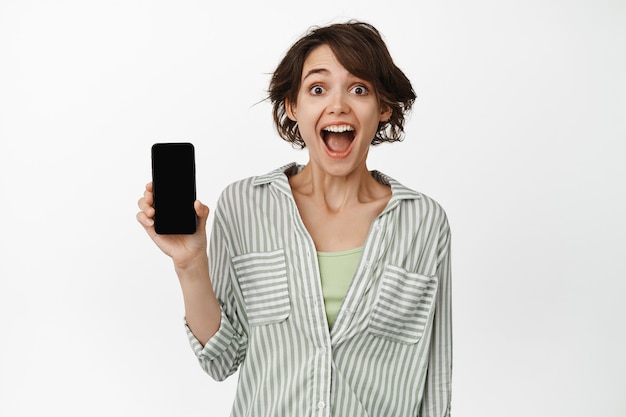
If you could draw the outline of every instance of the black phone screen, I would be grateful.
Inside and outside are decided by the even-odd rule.
[[[197,226],[197,217],[193,206],[196,198],[195,163],[194,148],[191,143],[157,143],[152,146],[152,170],[154,205],[155,212],[154,221],[155,231],[159,234],[194,234]]]

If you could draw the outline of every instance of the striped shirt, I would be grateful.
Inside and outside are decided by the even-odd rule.
[[[335,324],[329,329],[323,299],[315,246],[299,215],[288,181],[302,166],[291,164],[267,174],[236,182],[225,189],[216,206],[209,247],[210,276],[222,310],[220,329],[203,347],[186,327],[191,345],[203,369],[216,380],[222,380],[239,370],[239,378],[231,417],[238,417],[362,417],[441,417],[450,415],[452,351],[450,264],[450,232],[445,212],[435,201],[376,171],[371,173],[378,182],[391,187],[392,195],[386,207],[372,223],[357,270],[341,306]]]

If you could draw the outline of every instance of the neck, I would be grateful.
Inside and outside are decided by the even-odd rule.
[[[324,206],[331,212],[338,212],[345,208],[350,207],[357,204],[369,202],[377,198],[381,186],[372,176],[365,164],[359,169],[352,172],[346,176],[334,176],[317,167],[309,162],[300,173],[293,177],[291,181],[292,189],[296,192],[309,198]]]

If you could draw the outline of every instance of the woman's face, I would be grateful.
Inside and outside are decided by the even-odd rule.
[[[346,176],[359,168],[364,168],[370,144],[376,133],[379,123],[388,119],[391,114],[391,109],[381,109],[375,92],[370,83],[356,77],[349,72],[340,64],[329,46],[322,45],[312,50],[304,62],[300,87],[296,103],[286,103],[287,113],[290,119],[297,122],[299,130],[309,152],[310,162],[333,176]]]

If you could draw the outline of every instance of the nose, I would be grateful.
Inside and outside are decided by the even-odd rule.
[[[327,110],[329,114],[344,114],[350,112],[350,107],[348,101],[347,93],[343,91],[339,90],[329,95],[329,102]]]

